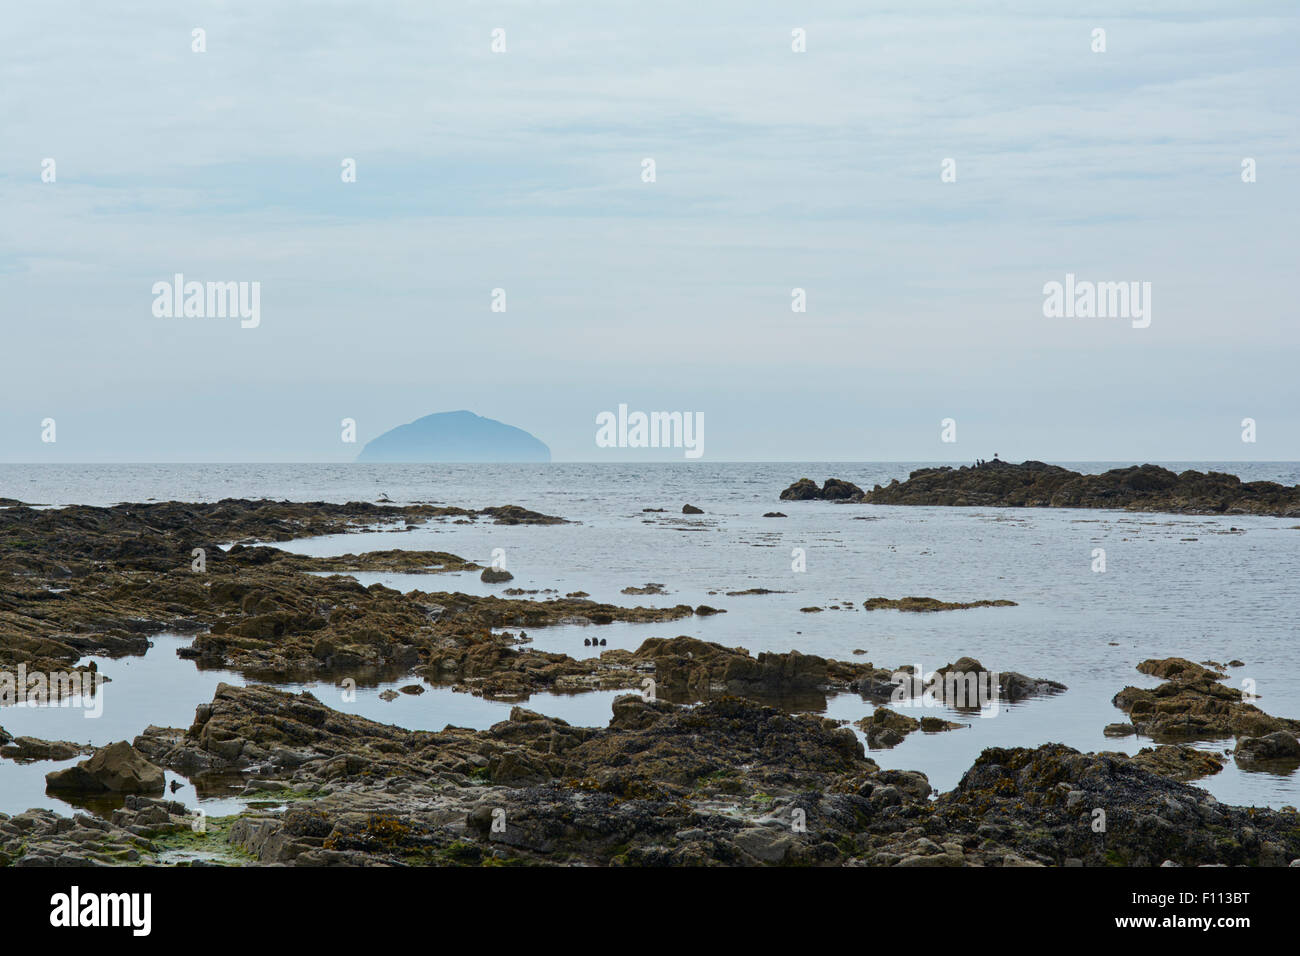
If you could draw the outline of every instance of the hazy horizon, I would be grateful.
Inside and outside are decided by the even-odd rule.
[[[1300,20],[1294,3],[1269,0],[1230,10],[1207,0],[1152,0],[1139,12],[1017,0],[994,0],[968,12],[934,0],[887,0],[868,12],[845,0],[802,10],[767,2],[602,9],[543,2],[438,9],[412,1],[361,9],[337,2],[237,6],[136,0],[98,9],[58,1],[7,9],[0,95],[0,306],[6,319],[0,462],[344,462],[382,432],[433,412],[464,408],[531,432],[559,461],[683,461],[682,451],[596,447],[596,415],[619,406],[704,415],[704,462],[729,461],[1018,461],[1287,461],[1300,459],[1295,383],[1300,341],[1294,285],[1300,158],[1293,90],[1300,89]],[[156,283],[259,283],[258,320],[157,316]],[[1046,285],[1150,282],[1145,319],[1044,316]],[[941,422],[956,420],[956,444],[941,441]],[[355,421],[356,443],[340,440],[343,419]],[[1243,420],[1256,422],[1256,442],[1242,442]]]
[[[589,464],[632,465],[673,465],[704,466],[727,464],[807,464],[942,465],[958,466],[973,463],[960,459],[887,459],[819,458],[727,459],[713,458],[691,461],[678,458],[628,458],[553,459],[549,462],[378,462],[270,459],[260,460],[124,460],[72,461],[1,461],[0,466],[21,466],[44,465],[61,467],[105,465],[255,465],[356,465],[360,467],[399,467],[414,468],[432,466],[522,466],[543,468],[553,465]],[[1170,459],[1015,459],[1001,458],[1005,463],[1014,464],[1034,460],[1060,466],[1083,465],[1114,465],[1118,467],[1146,464],[1160,465],[1219,464],[1273,464],[1300,465],[1300,459],[1257,459],[1253,458],[1219,459],[1178,458]]]

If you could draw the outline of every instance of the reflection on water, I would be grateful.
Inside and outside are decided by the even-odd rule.
[[[516,588],[541,591],[532,600],[584,590],[596,601],[641,605],[708,604],[729,613],[665,623],[529,628],[530,647],[581,658],[679,633],[758,652],[790,650],[893,668],[909,664],[926,673],[966,655],[988,667],[1063,681],[1066,693],[1003,707],[997,718],[966,717],[942,707],[932,713],[971,725],[946,733],[910,735],[893,750],[870,752],[882,766],[923,770],[939,788],[951,788],[982,748],[1059,742],[1083,750],[1136,752],[1151,740],[1105,738],[1102,728],[1125,717],[1110,702],[1125,685],[1151,687],[1160,682],[1134,670],[1151,656],[1247,662],[1229,671],[1231,686],[1251,678],[1268,713],[1300,718],[1300,655],[1296,655],[1295,580],[1300,573],[1300,532],[1294,519],[1130,514],[1106,511],[878,507],[777,501],[780,490],[799,477],[839,477],[866,487],[906,476],[913,464],[692,464],[687,465],[423,466],[0,466],[5,495],[37,501],[212,500],[228,496],[334,500],[430,500],[467,507],[512,503],[577,521],[557,526],[434,523],[413,531],[364,533],[284,543],[288,551],[324,555],[392,548],[446,550],[486,565],[501,547]],[[99,662],[110,677],[101,721],[81,721],[76,712],[0,710],[0,724],[14,734],[100,743],[135,737],[149,723],[186,728],[220,682],[243,678],[174,658],[185,639],[160,637],[146,657]],[[376,671],[361,676],[354,704],[314,674],[306,685],[330,706],[412,728],[485,727],[507,716],[510,706],[439,688],[385,703],[377,693],[409,678]],[[1300,804],[1300,774],[1294,768],[1242,769],[1231,760],[1223,772],[1198,783],[1224,802],[1275,806]],[[46,765],[20,766],[0,760],[0,811],[62,804],[42,792]],[[582,695],[535,695],[525,706],[575,723],[604,726],[615,691]],[[913,595],[955,600],[1010,599],[1019,606],[926,614],[863,610],[866,598]],[[502,593],[473,575],[355,574],[357,580],[401,589]],[[1292,463],[1177,463],[1169,467],[1230,471],[1250,480],[1300,481],[1300,467]],[[856,722],[875,708],[853,693],[791,702],[799,709]],[[622,588],[662,581],[663,595],[623,595]],[[1107,572],[1092,573],[1092,550],[1107,552]],[[806,572],[792,570],[794,548],[806,554]],[[604,648],[583,647],[593,634],[607,640]],[[682,516],[687,500],[706,514]],[[727,595],[759,587],[776,593]],[[185,800],[206,799],[186,785]],[[1227,741],[1198,746],[1221,750]]]
[[[220,683],[239,685],[253,682],[233,671],[210,668],[199,670],[193,662],[178,657],[175,650],[190,645],[191,638],[164,634],[153,639],[154,646],[145,656],[119,659],[93,658],[114,680],[101,688],[102,717],[87,720],[77,707],[0,708],[0,724],[13,735],[102,745],[119,740],[132,740],[150,725],[187,729],[193,722],[197,705],[210,702]],[[288,692],[308,691],[332,708],[381,722],[418,730],[439,731],[450,725],[482,730],[508,717],[513,703],[486,700],[442,686],[429,688],[421,695],[401,694],[389,703],[378,695],[412,682],[409,670],[367,685],[359,680],[354,699],[342,687],[326,681],[275,684]],[[45,774],[78,763],[79,758],[61,762],[0,760],[0,812],[14,814],[35,806],[65,812],[80,808],[106,816],[123,804],[121,797],[45,793]],[[238,798],[244,787],[241,775],[209,775],[190,781],[168,771],[167,797],[191,807],[202,806],[211,817],[235,812],[246,803]],[[616,691],[597,691],[579,694],[536,694],[523,705],[577,725],[602,726],[608,724]],[[173,781],[182,785],[173,791]]]

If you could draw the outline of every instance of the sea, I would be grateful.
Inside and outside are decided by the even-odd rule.
[[[923,771],[938,790],[952,789],[983,748],[1062,743],[1083,751],[1136,751],[1153,743],[1145,738],[1106,738],[1103,727],[1128,719],[1110,701],[1123,687],[1159,684],[1135,669],[1144,659],[1174,656],[1244,665],[1228,668],[1228,684],[1257,693],[1259,706],[1273,715],[1300,718],[1300,623],[1296,615],[1300,552],[1300,519],[1169,515],[1104,510],[910,507],[779,501],[780,491],[797,479],[837,477],[870,489],[933,463],[873,462],[698,463],[650,464],[441,465],[367,464],[183,464],[0,465],[0,495],[43,506],[234,498],[446,504],[477,508],[511,503],[572,521],[548,526],[436,522],[405,532],[386,530],[298,540],[276,546],[312,556],[395,548],[449,551],[482,564],[501,560],[533,601],[583,590],[596,600],[629,605],[708,604],[728,613],[661,624],[570,625],[530,630],[531,647],[578,657],[682,634],[751,651],[799,652],[927,673],[965,656],[991,669],[1061,681],[1068,690],[974,715],[940,706],[904,712],[943,717],[966,725],[940,734],[911,733],[898,747],[867,752],[882,767]],[[0,707],[0,724],[10,733],[99,745],[136,736],[149,725],[187,727],[220,682],[245,683],[238,672],[201,670],[175,653],[191,639],[160,634],[144,656],[96,660],[112,682],[102,687],[97,718],[81,707]],[[413,729],[489,726],[507,717],[512,706],[443,687],[385,702],[379,693],[413,680],[400,677],[359,688],[352,701],[333,683],[284,685],[340,709]],[[1195,783],[1225,803],[1273,807],[1300,805],[1300,775],[1293,771],[1248,771],[1230,759],[1223,772]],[[43,807],[70,814],[80,808],[44,792],[44,774],[70,763],[0,761],[0,813]],[[603,727],[616,692],[535,695],[522,706],[577,724]],[[370,573],[355,578],[404,590],[501,591],[470,573],[438,576]],[[1246,479],[1300,484],[1300,462],[1161,462],[1168,468],[1227,471]],[[863,609],[865,599],[928,596],[947,601],[1011,600],[1017,605],[923,614]],[[243,806],[237,786],[196,785],[170,774],[179,787],[172,797],[215,816]],[[852,723],[871,713],[875,705],[850,692],[798,701],[801,710]],[[1099,472],[1128,462],[1060,463],[1078,471]],[[623,588],[662,585],[663,594],[626,595]],[[1231,749],[1229,739],[1196,745],[1208,750]],[[583,642],[594,638],[607,642],[595,652]],[[759,587],[774,593],[727,595]],[[687,503],[704,514],[682,514]]]

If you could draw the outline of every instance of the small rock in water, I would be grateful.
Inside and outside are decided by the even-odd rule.
[[[47,788],[54,791],[68,790],[86,792],[148,793],[164,791],[165,778],[162,770],[150,762],[127,741],[119,741],[96,750],[92,756],[72,767],[46,774]]]
[[[480,576],[481,581],[487,583],[499,583],[512,580],[514,575],[502,568],[486,567]]]
[[[703,510],[687,503],[682,509],[682,514],[704,514]]]

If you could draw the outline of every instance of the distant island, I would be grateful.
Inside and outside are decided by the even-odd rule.
[[[524,430],[463,410],[431,414],[389,430],[367,443],[356,458],[357,462],[424,463],[449,463],[550,462],[551,454],[548,446]]]
[[[1195,514],[1247,514],[1300,517],[1300,486],[1290,487],[1268,481],[1244,482],[1232,474],[1189,470],[1179,473],[1151,464],[1109,470],[1101,474],[1084,474],[1038,461],[1016,464],[994,460],[971,467],[934,467],[915,470],[904,483],[896,480],[867,492],[853,483],[830,477],[820,489],[812,479],[802,478],[781,492],[781,501],[826,500],[887,505],[1085,508],[1101,508]]]

